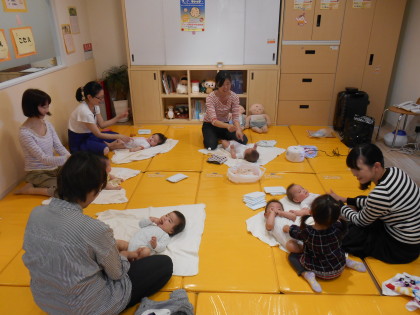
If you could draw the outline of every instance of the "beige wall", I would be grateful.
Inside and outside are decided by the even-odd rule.
[[[22,153],[18,139],[18,128],[26,119],[21,110],[21,95],[28,88],[36,88],[46,91],[52,98],[52,103],[50,109],[52,115],[49,119],[55,127],[59,136],[63,143],[67,143],[67,122],[70,114],[77,104],[75,97],[76,88],[97,77],[94,59],[84,61],[83,43],[90,42],[90,33],[88,25],[88,14],[84,0],[53,0],[53,4],[59,24],[69,24],[69,19],[67,10],[68,6],[76,6],[79,18],[80,34],[73,35],[76,52],[70,55],[64,55],[65,68],[0,90],[0,146],[2,150],[0,157],[0,199],[23,179],[24,174]],[[61,40],[61,49],[63,49],[63,44]]]
[[[89,17],[89,29],[90,29],[96,68],[98,78],[101,78],[103,72],[112,66],[119,66],[127,63],[123,24],[123,20],[121,4],[121,0],[89,0],[87,3],[87,10]]]
[[[420,1],[414,0],[410,0],[406,11],[405,22],[401,34],[399,47],[399,51],[395,64],[393,80],[390,87],[388,105],[398,104],[407,101],[412,100],[416,101],[420,96],[420,42],[419,38],[420,26]],[[415,126],[420,126],[420,117],[409,117],[406,129],[408,135],[414,136]],[[397,114],[389,113],[386,118],[386,121],[394,126],[398,118]]]

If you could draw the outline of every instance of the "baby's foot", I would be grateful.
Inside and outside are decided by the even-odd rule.
[[[320,285],[316,280],[315,275],[313,272],[305,272],[302,274],[305,279],[310,285],[313,290],[318,293],[321,293],[322,291],[322,289]]]
[[[366,268],[364,264],[362,262],[358,262],[347,258],[346,261],[346,266],[357,271],[362,272],[366,272]]]

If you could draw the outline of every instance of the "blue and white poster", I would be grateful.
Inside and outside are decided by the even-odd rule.
[[[191,31],[195,32],[200,31],[200,32],[205,30],[205,0],[180,0],[181,24],[181,31]]]

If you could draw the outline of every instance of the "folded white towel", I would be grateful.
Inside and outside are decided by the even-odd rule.
[[[119,150],[114,150],[115,153],[112,158],[112,162],[116,164],[120,164],[127,163],[140,160],[148,159],[158,154],[165,153],[169,152],[178,142],[178,140],[171,139],[167,139],[164,144],[159,145],[135,152],[131,152],[127,149]]]
[[[137,175],[141,172],[140,170],[136,170],[128,168],[112,167],[110,174],[121,179],[126,180]]]
[[[98,219],[106,223],[113,229],[115,238],[127,241],[139,230],[139,221],[144,218],[152,216],[159,217],[172,211],[177,210],[184,214],[186,218],[186,226],[184,231],[172,237],[166,250],[162,253],[171,257],[174,265],[173,274],[179,276],[192,276],[198,274],[199,257],[198,253],[204,226],[206,214],[204,204],[194,204],[192,205],[184,205],[165,207],[152,207],[139,209],[121,210],[110,210],[103,212],[97,213]]]
[[[258,146],[257,149],[260,155],[258,161],[254,164],[260,165],[264,165],[268,163],[274,159],[278,156],[286,151],[285,149],[276,147],[262,147]],[[235,166],[243,160],[241,159],[233,159],[228,151],[224,150],[220,144],[215,150],[200,149],[199,152],[206,154],[215,154],[228,157],[224,164],[230,167]],[[255,144],[247,144],[247,148],[252,148]]]

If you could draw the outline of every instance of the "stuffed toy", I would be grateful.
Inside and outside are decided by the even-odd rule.
[[[240,104],[240,109],[239,122],[242,130],[246,129],[245,128],[246,122],[245,108],[241,105]],[[232,117],[232,113],[229,113],[228,118],[230,124],[233,124]]]
[[[215,81],[213,80],[207,80],[203,82],[202,85],[205,89],[205,93],[209,94],[214,91],[215,85]]]
[[[188,92],[188,87],[187,89],[188,83],[188,79],[186,75],[185,76],[181,76],[180,81],[177,85],[176,92],[179,94],[187,94]]]
[[[249,110],[249,114],[246,118],[245,128],[250,128],[254,131],[258,133],[266,133],[268,130],[268,125],[270,124],[270,120],[267,114],[264,113],[264,108],[262,104],[252,104]]]

